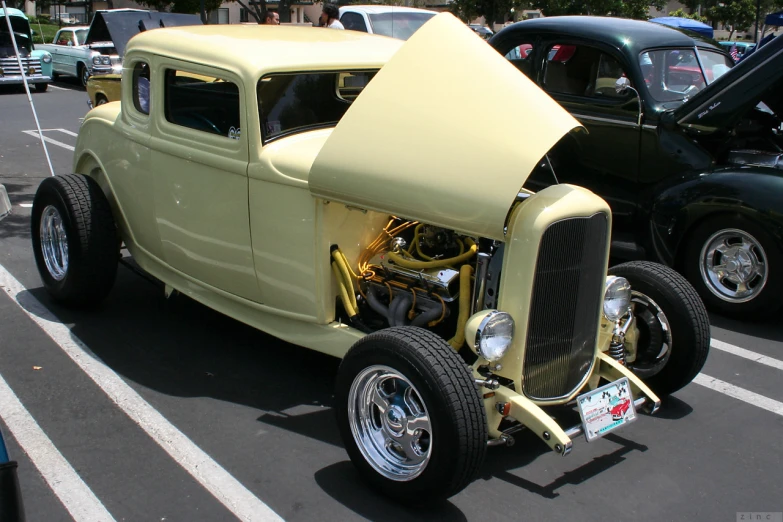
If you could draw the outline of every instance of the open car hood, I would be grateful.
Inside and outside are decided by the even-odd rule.
[[[112,41],[119,56],[123,56],[128,40],[140,32],[161,27],[169,27],[193,25],[202,25],[199,15],[158,12],[152,12],[141,10],[118,10],[114,11],[100,11],[96,12],[91,25],[84,45]]]
[[[701,132],[708,133],[731,128],[736,125],[745,113],[760,102],[764,103],[776,114],[783,115],[783,38],[778,36],[746,58],[674,111],[668,117],[681,126]]]
[[[310,191],[317,196],[490,238],[502,239],[507,214],[521,187],[538,162],[560,138],[580,124],[469,28],[450,14],[444,13],[434,17],[420,28],[394,55],[358,96],[337,125],[314,161],[309,174]]]

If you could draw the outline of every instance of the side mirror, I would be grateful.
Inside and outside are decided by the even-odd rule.
[[[626,77],[621,77],[616,80],[615,86],[615,90],[617,94],[623,94],[629,89],[630,85],[630,80]]]

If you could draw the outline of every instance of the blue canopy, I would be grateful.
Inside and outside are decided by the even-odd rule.
[[[652,19],[648,21],[695,32],[712,39],[714,36],[713,28],[709,25],[703,23],[696,20],[679,17],[661,17]]]
[[[776,26],[783,26],[783,11],[779,12],[773,13],[766,16],[765,21],[765,25]]]

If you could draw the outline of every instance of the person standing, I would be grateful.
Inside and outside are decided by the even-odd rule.
[[[337,6],[333,4],[325,4],[319,19],[319,26],[324,27],[343,30],[345,29],[343,25],[339,20],[339,10]]]
[[[266,10],[265,13],[263,23],[265,25],[280,25],[279,12],[272,10]]]

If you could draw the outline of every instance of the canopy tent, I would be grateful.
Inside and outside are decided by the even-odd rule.
[[[696,20],[679,17],[661,17],[652,19],[648,21],[695,32],[712,39],[714,36],[713,28],[709,25],[703,23]]]
[[[770,14],[766,16],[765,21],[765,25],[772,26],[783,26],[783,11],[778,12]]]

